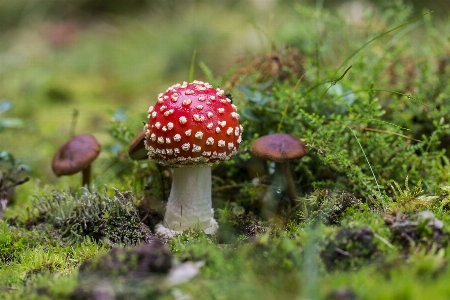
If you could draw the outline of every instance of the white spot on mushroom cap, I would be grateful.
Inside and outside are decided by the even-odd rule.
[[[220,133],[221,131],[220,127],[216,127],[216,131],[215,129],[216,133]]]
[[[226,125],[226,121],[224,120],[220,121],[218,121],[218,123],[223,129]]]
[[[186,90],[185,93],[185,95],[191,95],[195,93],[193,90]]]
[[[214,143],[214,138],[210,137],[208,137],[206,141],[206,145],[213,145]]]
[[[203,115],[201,116],[197,114],[194,114],[193,117],[195,121],[203,122],[205,119],[205,117]]]
[[[155,126],[158,130],[159,128],[160,130],[161,124],[160,122],[156,122],[155,125]]]
[[[161,112],[165,110],[166,108],[166,106],[162,105],[160,108],[160,110]]]
[[[171,109],[165,112],[164,113],[165,116],[167,116],[173,113],[174,111],[174,109]]]
[[[196,108],[199,110],[202,110],[203,108],[203,106],[202,105],[198,105]]]
[[[187,120],[185,116],[181,116],[179,119],[180,124],[184,124],[188,121]]]
[[[208,123],[206,127],[209,129],[211,129],[214,125],[212,122],[210,123]]]
[[[190,128],[189,130],[185,131],[186,136],[190,136],[192,131]]]
[[[223,140],[219,140],[218,143],[219,148],[220,147],[224,147],[225,145],[225,141]]]
[[[172,130],[174,126],[175,125],[171,122],[168,122],[167,125],[168,130]]]
[[[199,131],[198,130],[195,134],[195,138],[200,139],[202,139],[203,135],[203,132]]]
[[[154,108],[154,106],[150,106],[148,110],[149,115],[151,112],[153,112]]]
[[[173,138],[176,142],[179,142],[181,139],[181,135],[179,134],[175,134]]]
[[[205,101],[206,97],[204,96],[199,96],[198,99],[200,101]]]
[[[156,140],[156,134],[154,133],[152,133],[150,137],[153,142]]]
[[[212,101],[216,100],[215,96],[210,96],[210,100],[214,100]]]
[[[191,104],[192,100],[191,102],[191,99],[186,99],[181,103],[186,106]]]
[[[186,143],[181,146],[182,150],[187,151],[190,149],[190,144],[188,143]]]
[[[164,142],[164,138],[160,136],[161,137],[158,137],[157,141],[159,144],[163,144]]]
[[[228,127],[227,132],[226,130],[227,135],[231,135],[233,132],[233,128],[232,127]]]
[[[170,138],[166,137],[166,144],[170,144],[171,142]]]
[[[228,149],[231,150],[233,149],[234,145],[234,143],[230,142],[228,144]]]
[[[192,151],[193,153],[198,152],[200,152],[202,150],[200,146],[194,144],[193,147]]]
[[[220,114],[223,114],[225,110],[224,108],[219,108],[217,109]]]
[[[212,112],[208,112],[207,114],[208,118],[212,118],[213,117],[213,113]]]
[[[155,112],[154,110],[151,115],[153,117],[151,118],[156,118],[157,114],[156,110]]]

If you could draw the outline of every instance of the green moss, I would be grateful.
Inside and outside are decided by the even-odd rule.
[[[119,243],[128,244],[136,244],[143,240],[147,239],[149,229],[140,221],[137,210],[133,203],[133,198],[130,192],[120,192],[116,189],[113,197],[109,196],[106,188],[103,194],[96,192],[90,192],[84,189],[76,193],[66,192],[53,192],[51,197],[49,196],[42,197],[38,196],[35,197],[34,205],[35,213],[33,217],[27,221],[28,226],[37,226],[44,230],[51,236],[71,244],[79,243],[87,238],[91,238],[97,241],[105,240],[115,244]]]

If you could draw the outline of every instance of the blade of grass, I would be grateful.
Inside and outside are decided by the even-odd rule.
[[[365,43],[356,50],[348,57],[346,59],[336,70],[336,73],[345,65],[356,55],[361,51],[367,46],[381,37],[401,28],[412,23],[433,12],[434,11],[430,11],[425,13],[420,16],[413,19],[396,27],[392,29],[382,33],[376,36]],[[335,84],[338,80],[332,79],[334,80],[328,80],[318,83],[317,83],[309,89],[307,90],[306,94],[308,94],[313,90],[317,88],[317,87],[330,82]],[[349,69],[345,70],[348,71]],[[344,74],[345,75],[346,71]]]
[[[380,186],[377,180],[372,167],[366,154],[356,134],[353,130],[349,125],[345,124],[345,125],[351,132],[355,138],[359,146],[360,147],[367,162],[371,172],[374,178],[380,196],[382,196],[381,189],[380,191]]]
[[[282,123],[287,113],[288,108],[292,99],[293,95],[304,76],[306,74],[303,74],[299,79],[294,87],[288,100],[286,104],[280,120],[277,128],[277,132],[279,132],[281,131]]]
[[[343,79],[347,73],[352,67],[352,65],[350,65],[339,78],[329,81],[331,83],[329,87],[326,88],[321,98],[321,102],[324,99],[328,91],[332,86],[336,85],[336,83]]]
[[[195,63],[196,54],[196,50],[194,50],[192,55],[190,67],[189,76],[189,82],[192,82],[194,79]]]
[[[425,107],[430,108],[429,106],[425,104],[421,101],[412,96],[411,95],[396,91],[391,90],[379,89],[372,88],[370,89],[364,89],[360,90],[352,91],[351,92],[339,95],[337,99],[339,99],[352,94],[356,94],[362,92],[374,91],[381,92],[386,92],[395,94],[407,97],[408,99],[418,103]],[[324,82],[321,83],[333,82],[333,80],[330,81]],[[312,90],[310,88],[307,93]]]
[[[351,54],[337,69],[336,72],[348,63],[349,59],[350,60],[362,50],[367,46],[373,42],[381,37],[401,28],[405,26],[413,23],[418,20],[422,18],[426,15],[432,13],[432,11],[430,11],[425,13],[420,16],[415,18],[392,29],[382,33],[376,36],[365,43]]]

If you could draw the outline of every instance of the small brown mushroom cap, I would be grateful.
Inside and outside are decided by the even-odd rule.
[[[101,147],[95,137],[89,134],[81,134],[74,137],[61,147],[56,153],[53,158],[52,165],[52,169],[56,176],[69,175],[74,174],[83,170],[89,166],[97,157],[100,153]]]
[[[134,160],[148,159],[148,156],[147,151],[145,148],[144,139],[145,141],[145,131],[141,130],[133,139],[130,143],[128,150],[129,157]]]
[[[294,159],[300,158],[304,156],[308,153],[308,149],[304,143],[300,139],[293,135],[290,134],[278,133],[263,136],[255,140],[250,149],[250,152],[254,155],[261,158],[270,160],[276,162],[281,162],[289,160]]]

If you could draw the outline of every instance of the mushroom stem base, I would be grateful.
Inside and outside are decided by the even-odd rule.
[[[183,231],[172,230],[168,228],[164,225],[164,224],[161,223],[157,224],[155,228],[156,234],[163,236],[165,238],[173,238],[173,236],[177,234],[181,234]],[[209,223],[209,227],[203,229],[203,230],[206,234],[210,234],[212,235],[216,234],[217,231],[219,226],[218,225],[217,221],[213,218],[211,218]]]

